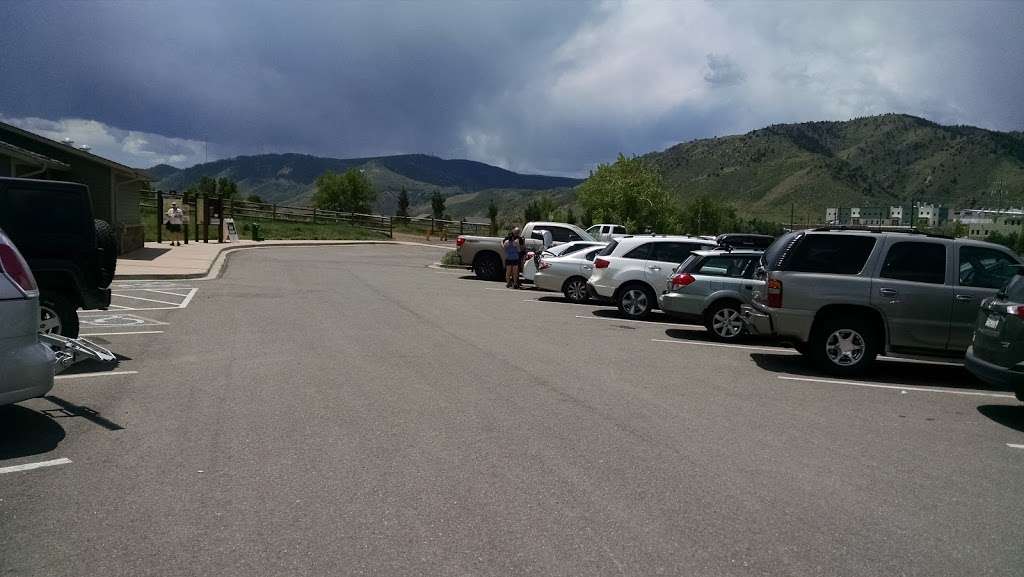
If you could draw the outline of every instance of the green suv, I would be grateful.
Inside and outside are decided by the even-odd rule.
[[[1013,389],[1018,399],[1024,402],[1024,275],[1024,271],[1020,271],[993,297],[984,300],[979,310],[972,344],[967,350],[965,364],[969,371],[985,382]]]

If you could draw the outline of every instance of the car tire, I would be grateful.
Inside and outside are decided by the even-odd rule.
[[[77,338],[79,334],[79,321],[76,308],[66,296],[58,292],[44,291],[40,294],[39,302],[40,306],[40,318],[39,333],[54,333],[70,338]]]
[[[505,272],[500,258],[492,253],[488,253],[477,256],[474,260],[473,267],[475,275],[482,280],[504,280],[505,276]]]
[[[856,376],[864,373],[874,361],[880,348],[880,339],[879,332],[872,322],[852,316],[838,316],[825,319],[818,324],[807,346],[809,356],[820,367],[836,376]]]
[[[646,285],[636,284],[629,284],[619,290],[616,300],[620,313],[625,316],[632,319],[642,319],[648,317],[657,302],[656,297],[652,289]]]
[[[588,302],[589,298],[587,283],[587,279],[577,276],[568,278],[563,285],[563,293],[566,299],[577,304]]]
[[[99,256],[99,278],[100,286],[105,287],[109,286],[114,277],[117,260],[117,245],[116,236],[113,227],[104,220],[94,219],[96,243],[97,249]]]
[[[737,301],[724,300],[713,304],[705,314],[705,326],[713,339],[723,342],[734,342],[740,339],[747,333],[740,314],[740,305]]]

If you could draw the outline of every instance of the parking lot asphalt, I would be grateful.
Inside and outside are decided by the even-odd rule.
[[[959,366],[887,360],[861,380],[834,379],[816,372],[797,353],[762,340],[728,347],[709,341],[701,328],[656,317],[650,322],[620,320],[611,307],[566,304],[557,295],[475,280],[464,272],[427,268],[441,253],[426,246],[354,246],[246,251],[233,255],[221,279],[166,286],[124,284],[121,288],[193,295],[185,307],[171,294],[116,311],[108,326],[82,326],[123,358],[117,367],[83,367],[61,379],[48,397],[0,409],[0,569],[3,575],[744,575],[1019,575],[1024,573],[1020,531],[1024,510],[1024,412],[1011,394],[982,385]]]

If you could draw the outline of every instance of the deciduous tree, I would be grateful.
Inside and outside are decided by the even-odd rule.
[[[664,187],[657,172],[640,157],[628,158],[621,154],[613,164],[601,164],[578,189],[577,200],[594,220],[601,222],[612,222],[622,224],[632,231],[642,231],[648,229],[658,232],[672,232],[676,227],[678,207]]]
[[[370,212],[372,204],[376,199],[376,192],[372,184],[362,171],[353,168],[341,174],[330,171],[325,172],[316,179],[316,190],[313,200],[314,207],[322,209],[345,212],[359,212],[366,213]]]

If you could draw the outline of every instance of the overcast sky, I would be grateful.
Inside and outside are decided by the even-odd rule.
[[[1024,2],[800,3],[676,2],[672,3],[478,2],[275,3],[251,1],[216,3],[179,1],[120,3],[4,3],[0,31],[0,119],[57,138],[69,137],[112,159],[143,168],[163,161],[183,167],[208,159],[263,152],[298,152],[341,157],[419,152],[484,161],[519,171],[579,175],[620,153],[641,154],[690,139],[743,132],[773,123],[848,118],[893,111],[920,115],[941,123],[962,123],[1003,130],[1024,130]]]

